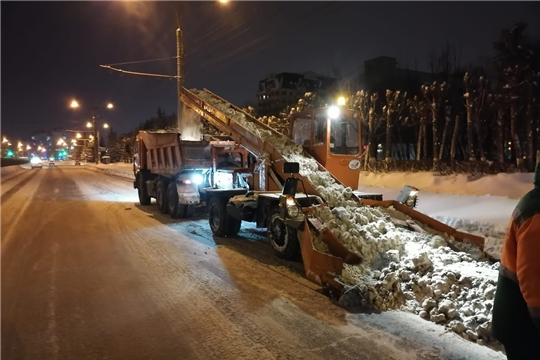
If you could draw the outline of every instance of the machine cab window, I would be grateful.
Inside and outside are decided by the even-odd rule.
[[[358,155],[359,151],[359,145],[358,122],[355,120],[339,117],[330,121],[330,142],[329,146],[331,154],[350,155]]]
[[[299,118],[294,121],[292,132],[292,138],[297,145],[309,146],[312,134],[312,128],[313,120],[306,118]]]

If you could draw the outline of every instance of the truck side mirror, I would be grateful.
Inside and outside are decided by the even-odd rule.
[[[299,173],[299,168],[300,170],[299,163],[297,162],[285,162],[283,166],[283,172],[287,174],[295,174]]]

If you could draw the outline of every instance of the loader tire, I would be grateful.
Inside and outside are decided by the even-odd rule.
[[[240,229],[241,225],[241,221],[234,218],[227,214],[226,205],[226,201],[217,197],[213,197],[209,203],[209,224],[212,231],[213,235],[221,237],[233,237],[237,235]]]
[[[225,236],[227,231],[226,220],[226,207],[224,201],[217,197],[213,197],[210,201],[209,206],[209,224],[212,231],[213,235],[221,237]]]
[[[145,206],[150,205],[151,201],[151,197],[148,194],[148,192],[146,186],[144,177],[142,172],[137,173],[137,186],[139,201],[141,205]]]
[[[179,201],[178,196],[176,185],[175,183],[170,183],[167,188],[167,202],[168,210],[170,217],[174,219],[178,219],[183,217],[183,210],[178,202]]]
[[[300,245],[297,234],[297,230],[291,227],[286,225],[279,215],[279,208],[275,208],[271,213],[267,230],[270,243],[277,257],[287,260],[297,260],[300,254]]]
[[[166,193],[167,185],[164,180],[159,180],[156,187],[156,202],[158,206],[160,213],[164,214],[168,213],[168,203]]]

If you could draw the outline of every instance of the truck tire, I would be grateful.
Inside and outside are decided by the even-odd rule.
[[[137,186],[139,201],[141,205],[145,206],[150,205],[151,201],[151,197],[148,194],[148,192],[145,184],[145,180],[142,172],[137,173]]]
[[[165,214],[169,211],[168,207],[167,202],[168,204],[166,193],[167,185],[164,180],[158,180],[156,187],[156,202],[158,206],[160,213]]]
[[[270,217],[267,230],[270,243],[277,257],[287,260],[294,260],[298,259],[300,252],[300,244],[297,235],[297,230],[291,227],[286,225],[279,215],[279,208],[274,208],[270,213]]]
[[[170,183],[167,188],[167,201],[168,211],[171,218],[176,219],[182,218],[183,213],[183,209],[182,208],[178,202],[178,195],[175,183]]]

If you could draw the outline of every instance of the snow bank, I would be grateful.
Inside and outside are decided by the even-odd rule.
[[[494,341],[489,334],[492,303],[497,277],[497,264],[492,264],[481,258],[482,254],[444,234],[440,234],[419,223],[426,233],[413,232],[393,224],[392,219],[407,219],[405,215],[392,209],[375,208],[360,205],[352,199],[352,190],[336,183],[329,173],[319,171],[317,162],[313,159],[304,157],[302,146],[289,145],[290,141],[284,136],[278,137],[231,108],[229,104],[216,99],[201,91],[191,90],[257,136],[272,144],[287,160],[300,163],[300,172],[326,200],[329,206],[317,210],[315,214],[349,250],[361,256],[364,262],[357,266],[345,266],[341,280],[359,290],[365,306],[379,310],[402,309],[412,312],[427,320],[440,324],[444,324],[465,338],[482,343]],[[328,251],[322,241],[316,237],[314,244],[319,251]],[[402,176],[398,187],[404,185]]]
[[[423,191],[427,191],[450,194],[473,195],[486,195],[501,196],[516,199],[520,198],[533,188],[533,173],[514,173],[512,174],[502,173],[494,175],[474,176],[469,176],[464,174],[450,175],[438,175],[437,173],[429,172],[382,173],[384,174],[363,172],[360,175],[359,185],[372,186],[380,186],[397,189],[401,188],[405,185],[412,185],[417,187]]]
[[[124,163],[102,164],[92,164],[91,163],[83,165],[92,170],[101,172],[106,174],[123,178],[131,180],[135,179],[133,172],[133,164],[129,163]]]
[[[19,165],[13,165],[9,166],[1,167],[0,174],[2,178],[4,178],[16,173],[25,170]]]

